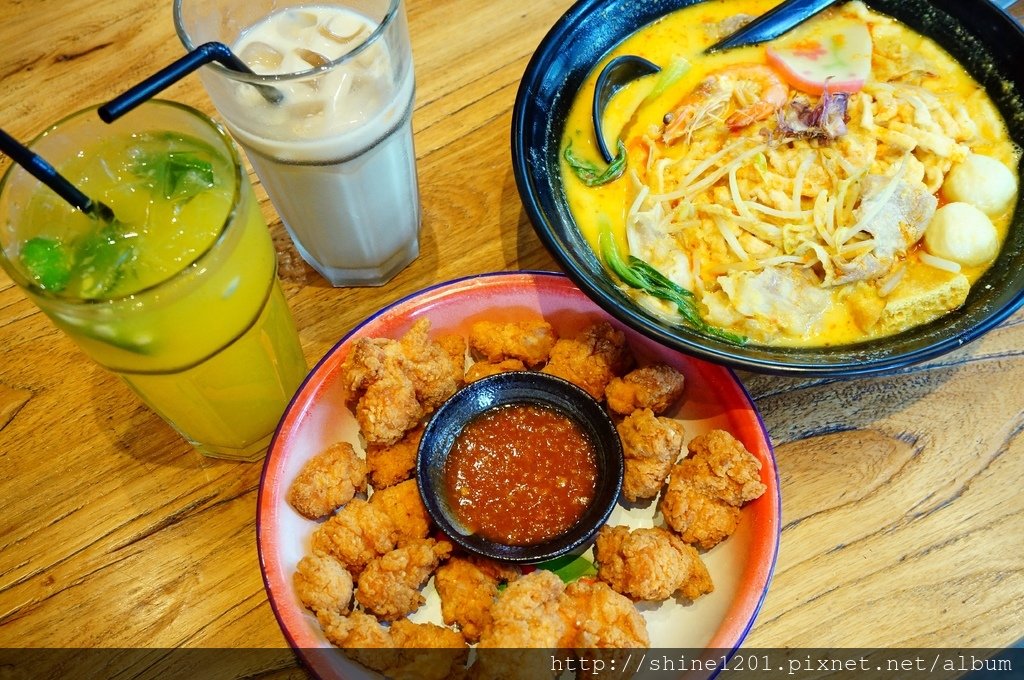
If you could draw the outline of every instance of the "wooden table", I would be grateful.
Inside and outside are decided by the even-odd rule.
[[[929,363],[892,376],[847,381],[743,375],[774,439],[782,481],[783,533],[776,575],[746,646],[1006,646],[1024,634],[1024,408],[1024,314],[1018,314],[977,342]],[[275,647],[291,658],[263,591],[255,544],[255,508],[261,465],[220,462],[199,455],[111,375],[91,362],[3,275],[0,286],[0,647]],[[570,1],[409,0],[408,8],[417,72],[416,147],[423,204],[422,255],[385,288],[330,288],[297,256],[261,187],[256,187],[279,252],[279,269],[310,366],[358,321],[385,304],[435,282],[489,270],[558,268],[535,235],[520,203],[511,170],[508,134],[516,89],[530,55]],[[0,126],[23,140],[87,103],[102,102],[182,54],[172,26],[170,1],[0,0]],[[198,78],[190,77],[165,95],[214,114]]]

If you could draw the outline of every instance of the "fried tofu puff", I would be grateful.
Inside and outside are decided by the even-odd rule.
[[[605,321],[600,321],[586,328],[576,338],[560,338],[552,348],[550,359],[542,371],[565,379],[581,387],[597,400],[603,399],[607,387],[613,378],[622,374],[629,369],[634,360],[626,343],[624,334]]]
[[[672,466],[682,453],[684,445],[684,430],[682,424],[671,418],[656,416],[651,409],[645,408],[633,412],[617,425],[623,449],[625,467],[622,489],[623,496],[630,502],[653,498],[659,493]]]
[[[478,641],[483,629],[492,622],[491,607],[499,593],[499,583],[514,581],[520,573],[515,569],[483,558],[454,556],[436,570],[434,584],[440,598],[442,616],[445,624],[458,626],[465,640],[472,643]]]
[[[297,565],[297,569],[293,576],[293,583],[300,601],[309,609],[316,613],[323,611],[343,614],[347,612],[351,603],[353,590],[353,580],[346,568],[335,557],[322,553],[313,553],[302,558]]]
[[[389,446],[397,442],[423,418],[454,393],[461,383],[464,366],[458,365],[449,352],[454,349],[429,340],[430,321],[422,317],[398,340],[379,338],[359,338],[342,364],[341,379],[350,401],[355,403],[354,411],[363,436],[369,446]],[[455,344],[446,339],[446,346]]]
[[[312,551],[330,554],[343,564],[353,576],[358,576],[371,560],[392,550],[396,545],[399,533],[390,516],[381,509],[360,498],[354,498],[315,531],[311,540]]]
[[[621,415],[627,415],[639,409],[651,409],[656,415],[660,415],[681,398],[685,387],[685,377],[675,369],[665,364],[657,364],[633,370],[621,378],[613,378],[604,392],[609,409]]]
[[[616,591],[634,600],[662,601],[677,594],[691,601],[714,590],[710,575],[695,549],[667,530],[660,528],[642,528],[631,530],[624,526],[604,526],[600,531],[595,542],[595,560],[598,566],[598,577]]]
[[[301,514],[310,519],[317,519],[327,515],[351,500],[355,494],[366,491],[366,465],[348,442],[339,442],[330,446],[310,459],[303,467],[289,489],[287,497],[288,502]]]
[[[660,502],[660,508],[668,525],[686,542],[706,550],[716,545],[734,532],[740,520],[740,509],[743,504],[762,495],[766,489],[760,478],[761,462],[729,433],[722,430],[714,430],[692,440],[689,445],[690,456],[674,466],[670,473],[668,486]]]
[[[357,578],[356,600],[362,607],[384,621],[395,621],[413,612],[421,606],[425,600],[419,589],[423,586],[442,560],[448,558],[453,546],[446,541],[436,541],[432,539],[418,539],[371,561]]]
[[[389,446],[372,445],[367,447],[366,454],[366,464],[370,483],[374,489],[378,490],[389,487],[411,478],[414,474],[419,443],[423,433],[423,427],[417,427],[404,435],[402,439],[396,443]]]
[[[469,347],[476,357],[481,357],[494,364],[510,359],[517,359],[529,367],[536,367],[546,362],[557,339],[557,334],[548,322],[541,320],[528,320],[524,321],[502,322],[479,321],[471,326],[469,334]]]
[[[525,365],[520,359],[507,359],[497,363],[493,363],[486,361],[478,361],[472,364],[466,372],[465,377],[467,384],[483,378],[502,373],[527,370]]]
[[[426,538],[429,534],[431,526],[431,520],[421,497],[416,480],[410,479],[393,486],[377,491],[370,498],[370,505],[378,508],[390,517],[397,531],[397,545],[400,547],[418,539]]]

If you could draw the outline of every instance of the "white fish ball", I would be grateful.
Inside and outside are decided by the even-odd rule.
[[[936,211],[924,234],[924,242],[927,249],[932,255],[954,261],[966,266],[977,266],[991,261],[998,253],[999,241],[996,230],[988,216],[973,205],[961,202],[948,203]]]
[[[998,160],[988,156],[977,154],[971,154],[964,160],[954,166],[947,175],[942,186],[943,195],[950,201],[968,203],[990,216],[998,215],[1007,209],[1017,190],[1017,180],[1011,170]]]

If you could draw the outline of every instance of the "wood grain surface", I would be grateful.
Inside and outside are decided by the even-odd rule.
[[[1006,646],[1024,633],[1024,398],[1024,315],[1019,313],[983,338],[938,360],[886,377],[852,380],[792,379],[742,374],[775,442],[782,485],[784,527],[776,575],[746,647],[915,646]],[[256,551],[255,512],[261,465],[228,463],[202,457],[136,398],[124,384],[85,358],[4,275],[0,277],[0,647],[265,647],[282,649],[281,667],[295,666],[264,593]],[[423,206],[422,255],[383,288],[332,289],[298,258],[261,186],[256,188],[279,253],[279,269],[307,358],[312,365],[356,323],[383,305],[432,283],[478,272],[524,268],[558,269],[529,226],[513,180],[508,139],[512,104],[529,56],[570,1],[407,0],[418,81],[414,130]],[[135,0],[0,0],[0,126],[23,140],[84,105],[102,102],[183,53],[173,29],[170,3]],[[166,91],[166,97],[215,113],[195,76]]]

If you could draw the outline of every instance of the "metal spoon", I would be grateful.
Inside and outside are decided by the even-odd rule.
[[[733,33],[704,50],[704,55],[737,47],[753,45],[777,38],[836,2],[836,0],[785,0],[777,6]],[[633,55],[624,55],[611,60],[600,73],[596,82],[592,116],[599,149],[605,161],[609,163],[614,159],[607,146],[603,132],[603,116],[608,103],[616,92],[631,81],[661,71],[659,66],[643,58]]]
[[[624,55],[613,59],[603,68],[596,82],[592,113],[593,122],[600,152],[606,162],[610,163],[614,157],[607,147],[604,136],[602,123],[605,110],[609,102],[616,92],[630,82],[639,78],[659,72],[661,68],[657,65],[641,57],[633,55]]]

